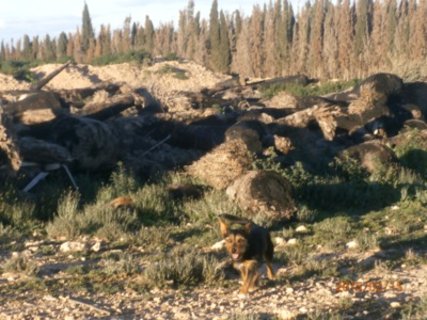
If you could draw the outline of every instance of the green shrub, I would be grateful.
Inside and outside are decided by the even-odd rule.
[[[121,53],[106,55],[96,58],[92,59],[92,64],[99,66],[111,64],[117,64],[129,62],[135,62],[141,64],[148,62],[152,58],[149,54],[144,51],[140,51],[134,50],[135,51],[130,51],[126,53]]]
[[[164,255],[156,262],[149,265],[144,271],[144,275],[148,282],[147,285],[154,287],[193,287],[201,284],[214,285],[222,282],[224,275],[218,267],[218,260],[211,256],[203,256],[200,252],[194,251],[187,251],[181,252],[177,251]]]
[[[15,60],[11,61],[4,61],[0,63],[0,72],[5,74],[12,75],[16,80],[30,82],[34,82],[36,79],[36,75],[29,68],[36,66],[39,62],[34,62]]]
[[[284,91],[295,96],[303,97],[310,96],[319,96],[326,95],[331,93],[338,92],[348,89],[356,85],[361,81],[357,80],[352,80],[346,81],[329,82],[317,84],[311,84],[306,86],[293,84],[283,84],[263,85],[260,89],[261,93],[264,98],[271,98],[281,92]]]
[[[22,255],[16,255],[9,258],[11,259],[6,260],[2,266],[2,268],[4,272],[18,273],[24,274],[29,276],[33,276],[37,274],[39,270],[38,266],[32,261],[28,258]]]
[[[165,64],[156,72],[161,75],[165,75],[169,74],[173,75],[173,77],[181,80],[185,80],[189,79],[188,75],[187,75],[185,70],[178,68],[168,64]]]

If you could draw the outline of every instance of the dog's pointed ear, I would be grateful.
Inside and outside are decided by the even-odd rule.
[[[246,234],[249,235],[252,229],[253,224],[251,223],[253,222],[249,221],[247,222],[243,225],[243,229]]]
[[[229,230],[229,228],[227,224],[224,219],[220,216],[218,218],[220,229],[221,236],[224,238],[228,236]]]

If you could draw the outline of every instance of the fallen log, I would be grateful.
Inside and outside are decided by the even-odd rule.
[[[280,85],[296,85],[305,86],[313,82],[314,82],[314,80],[307,77],[308,76],[302,75],[292,75],[290,76],[273,78],[271,79],[257,81],[251,82],[246,82],[247,87],[248,86],[256,86],[261,85],[265,86]]]
[[[52,140],[68,149],[77,166],[81,169],[86,170],[97,170],[107,168],[111,168],[118,162],[121,151],[120,143],[120,139],[112,127],[105,123],[93,119],[85,118],[63,117],[51,126],[51,130]]]
[[[134,96],[130,94],[126,94],[124,95],[120,95],[108,98],[107,100],[101,103],[91,103],[84,106],[76,115],[91,117],[89,118],[100,120],[105,120],[116,115],[125,110],[135,105],[135,101]]]
[[[106,91],[110,95],[115,95],[120,88],[120,84],[105,82],[101,82],[103,83],[96,84],[92,86],[84,88],[80,88],[69,90],[62,90],[56,91],[59,95],[67,104],[71,105],[76,108],[83,108],[85,105],[85,99],[92,96],[99,91]]]
[[[66,148],[57,144],[37,139],[30,137],[23,137],[19,139],[20,156],[26,161],[31,162],[35,162],[41,164],[48,164],[56,162],[63,163],[67,163],[72,161],[72,157]]]
[[[4,111],[9,114],[14,116],[22,113],[29,110],[50,109],[58,112],[63,111],[61,103],[58,96],[55,93],[43,91],[36,92],[28,92],[22,95],[18,101],[9,103],[3,107]]]
[[[31,90],[35,90],[36,91],[40,90],[50,81],[66,68],[73,62],[70,60],[68,61],[56,69],[48,75],[40,80],[35,84],[31,86]]]

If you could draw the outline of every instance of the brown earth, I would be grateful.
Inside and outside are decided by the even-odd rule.
[[[88,87],[101,82],[123,82],[135,88],[143,86],[147,88],[162,92],[169,91],[192,91],[197,92],[204,88],[211,88],[218,82],[226,80],[229,76],[214,73],[201,66],[191,62],[183,62],[172,61],[168,62],[163,62],[147,67],[143,67],[137,64],[129,63],[101,66],[79,65],[69,67],[52,80],[45,88],[52,89],[71,89]],[[48,74],[61,65],[55,64],[48,64],[31,69],[40,77]],[[174,70],[185,75],[185,78],[178,79],[175,75]],[[0,90],[3,84],[0,81]]]

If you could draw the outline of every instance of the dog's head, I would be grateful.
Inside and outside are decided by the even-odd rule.
[[[230,224],[230,222],[220,216],[219,219],[220,231],[222,236],[225,241],[225,246],[232,259],[237,262],[242,260],[247,249],[248,245],[248,236],[251,230],[252,226],[252,222],[248,221],[241,223]]]

